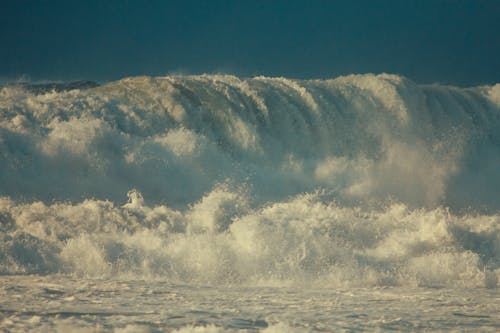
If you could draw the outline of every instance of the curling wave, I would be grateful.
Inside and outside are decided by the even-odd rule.
[[[0,214],[1,228],[0,271],[5,274],[66,272],[94,276],[117,274],[130,274],[204,283],[254,283],[314,281],[327,284],[496,285],[500,264],[500,217],[500,85],[468,88],[416,84],[397,75],[355,75],[329,80],[296,80],[260,77],[245,79],[224,75],[134,77],[86,89],[35,93],[20,86],[4,86],[0,91]],[[129,192],[129,202],[123,205],[125,193]]]

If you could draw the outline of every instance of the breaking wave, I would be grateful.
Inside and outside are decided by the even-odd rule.
[[[1,274],[64,273],[91,276],[137,276],[203,283],[281,284],[312,283],[316,286],[410,285],[415,286],[496,286],[500,270],[500,85],[468,88],[416,84],[397,75],[350,75],[332,80],[296,80],[260,77],[245,79],[224,75],[133,77],[103,85],[37,92],[21,86],[4,86],[0,91],[0,268]]]

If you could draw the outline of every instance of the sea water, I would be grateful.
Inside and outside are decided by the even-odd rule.
[[[465,88],[435,85],[418,85],[401,76],[367,74],[308,81],[264,77],[242,78],[225,75],[135,77],[100,85],[57,85],[58,89],[35,89],[37,85],[8,85],[0,89],[0,327],[6,331],[227,332],[238,331],[291,332],[389,330],[420,331],[497,331],[500,327],[500,295],[497,289],[500,267],[500,85]]]
[[[479,289],[396,287],[321,288],[307,287],[268,287],[233,285],[228,286],[185,284],[174,284],[164,280],[118,279],[90,279],[56,275],[52,276],[9,276],[0,278],[2,305],[2,327],[5,331],[80,332],[241,332],[338,332],[373,331],[468,331],[495,332],[500,329],[498,305],[500,295],[497,290]]]

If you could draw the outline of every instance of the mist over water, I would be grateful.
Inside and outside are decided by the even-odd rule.
[[[353,75],[330,80],[295,80],[263,77],[245,78],[223,75],[180,76],[128,78],[93,88],[37,92],[21,86],[4,86],[0,91],[0,270],[1,274],[61,273],[87,277],[123,276],[206,284],[286,285],[311,284],[316,287],[343,286],[409,286],[496,287],[500,269],[500,85],[469,88],[418,84],[397,75]]]

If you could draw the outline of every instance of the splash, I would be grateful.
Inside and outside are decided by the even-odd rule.
[[[151,77],[128,78],[96,87],[34,92],[22,86],[4,86],[0,91],[0,214],[1,228],[0,270],[3,274],[36,273],[65,273],[97,277],[117,274],[203,283],[254,284],[297,284],[313,281],[318,286],[410,285],[415,286],[496,286],[500,264],[499,208],[500,186],[500,117],[497,86],[466,88],[416,84],[397,75],[355,75],[329,80],[296,80],[260,77],[247,79],[223,75]]]

